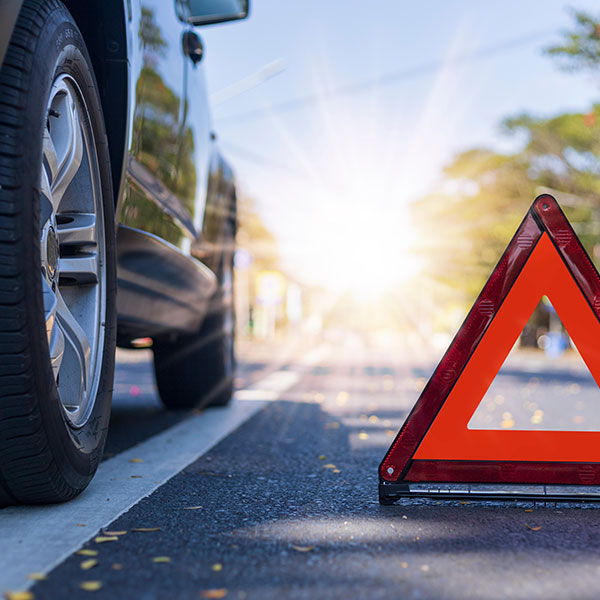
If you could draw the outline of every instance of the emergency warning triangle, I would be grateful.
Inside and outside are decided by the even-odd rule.
[[[569,431],[469,429],[468,423],[542,297],[548,297],[595,380],[600,387],[600,277],[564,214],[553,197],[544,194],[536,199],[395,439],[380,465],[380,502],[387,503],[411,494],[411,484],[514,484],[600,486],[600,431]]]

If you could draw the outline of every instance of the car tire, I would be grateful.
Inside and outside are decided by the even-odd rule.
[[[108,426],[115,356],[116,324],[116,281],[114,211],[108,149],[97,84],[83,38],[67,9],[57,0],[24,0],[0,73],[0,504],[61,502],[75,497],[87,487],[100,462]]]
[[[160,396],[165,407],[178,410],[183,409],[214,407],[227,405],[232,397],[235,367],[234,338],[235,323],[233,297],[233,265],[234,229],[232,224],[228,221],[225,234],[225,242],[218,272],[219,287],[210,302],[210,309],[199,331],[191,335],[180,335],[173,339],[155,342],[153,347],[155,376]]]

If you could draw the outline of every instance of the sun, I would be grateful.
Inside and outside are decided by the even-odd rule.
[[[312,276],[330,289],[337,292],[351,292],[357,299],[374,300],[386,292],[404,285],[420,271],[420,262],[411,249],[414,237],[409,221],[405,203],[381,202],[373,200],[367,203],[352,202],[346,197],[336,200],[329,197],[327,205],[330,215],[314,225],[311,238],[311,253]]]

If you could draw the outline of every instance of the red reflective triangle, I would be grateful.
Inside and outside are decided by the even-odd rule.
[[[600,277],[580,242],[554,198],[545,194],[536,199],[464,322],[408,417],[380,465],[380,492],[388,484],[433,483],[462,483],[600,485],[600,432],[579,431],[497,430],[468,429],[467,425],[542,296],[546,295],[556,310],[596,382],[600,386]]]

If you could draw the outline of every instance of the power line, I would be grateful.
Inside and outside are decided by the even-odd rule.
[[[342,86],[330,92],[325,96],[315,93],[280,102],[265,108],[259,108],[220,117],[216,117],[220,125],[229,123],[250,122],[264,118],[274,113],[285,113],[294,111],[332,99],[339,96],[358,94],[377,87],[382,87],[413,79],[444,67],[460,65],[472,61],[484,59],[507,50],[530,44],[549,35],[548,30],[529,33],[527,36],[521,36],[488,46],[483,47],[476,51],[460,55],[449,61],[440,60],[405,69],[376,78],[365,80]]]

